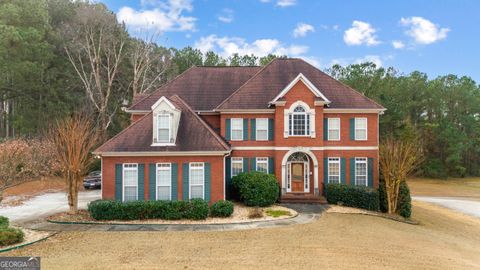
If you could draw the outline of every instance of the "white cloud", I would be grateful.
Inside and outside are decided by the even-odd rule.
[[[437,25],[426,19],[421,17],[410,17],[408,18],[401,18],[400,24],[408,28],[405,33],[410,36],[414,39],[416,43],[423,44],[430,44],[441,40],[447,38],[447,33],[451,30],[447,28],[441,28]]]
[[[365,57],[361,58],[359,58],[355,59],[354,63],[356,64],[360,64],[366,62],[370,62],[374,63],[377,67],[381,67],[383,65],[381,57],[377,55],[366,55]]]
[[[394,40],[393,42],[392,40],[392,46],[396,49],[402,49],[406,46],[405,45],[402,41],[398,40]]]
[[[298,56],[302,55],[308,51],[308,46],[296,45],[285,46],[278,39],[260,39],[256,40],[251,43],[246,42],[245,39],[237,37],[219,37],[215,35],[208,35],[210,36],[202,37],[197,41],[196,40],[194,47],[204,52],[210,51],[214,51],[224,57],[228,57],[235,53],[240,55],[253,54],[260,57],[270,54],[294,56]]]
[[[221,14],[218,16],[218,20],[219,20],[225,23],[231,23],[234,19],[234,14],[233,10],[226,8],[227,9],[223,9]]]
[[[286,7],[296,5],[296,0],[278,0],[276,4],[278,6],[282,7]]]
[[[170,0],[167,2],[160,2],[153,0],[142,0],[141,3],[142,7],[153,6],[157,6],[152,9],[146,9],[136,10],[127,6],[122,7],[117,14],[117,18],[119,22],[124,22],[127,26],[137,30],[148,29],[154,29],[161,32],[176,31],[194,31],[196,18],[194,17],[183,15],[183,12],[190,12],[194,9],[190,0]]]
[[[385,56],[387,57],[382,57],[378,55],[366,55],[366,56],[358,58],[338,58],[332,59],[328,65],[326,66],[327,68],[331,67],[336,64],[343,66],[347,66],[351,64],[359,64],[367,62],[372,62],[378,67],[384,66],[383,65],[383,60],[389,60],[394,59],[392,55]]]
[[[360,45],[364,44],[370,46],[378,45],[381,42],[377,40],[377,36],[375,34],[376,30],[368,23],[354,20],[352,24],[352,27],[345,31],[344,36],[344,40],[347,45]]]
[[[312,25],[304,23],[299,23],[296,28],[295,28],[293,32],[293,36],[297,38],[298,37],[304,37],[309,32],[314,32],[315,30],[315,29]]]

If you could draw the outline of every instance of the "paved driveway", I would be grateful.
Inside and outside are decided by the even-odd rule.
[[[413,196],[412,199],[420,201],[428,202],[436,204],[456,211],[472,216],[480,218],[480,201],[466,200],[453,197],[440,197],[418,196]]]
[[[54,193],[48,193],[34,197],[31,199],[18,206],[4,206],[0,207],[0,215],[8,217],[13,222],[21,223],[35,220],[46,217],[56,213],[67,211],[68,207],[67,196],[65,192],[58,192]],[[100,199],[101,195],[100,190],[94,190],[90,191],[79,192],[79,209],[86,209],[88,202],[98,199]]]

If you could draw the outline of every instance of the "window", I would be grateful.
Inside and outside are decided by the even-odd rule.
[[[156,195],[156,199],[159,200],[171,200],[171,164],[169,163],[158,163],[156,169],[157,167],[156,176],[156,190],[157,188]]]
[[[367,140],[367,118],[355,118],[355,140]]]
[[[297,106],[294,110],[292,114],[289,115],[289,135],[298,136],[303,136],[310,135],[310,116],[302,106]]]
[[[243,119],[239,118],[235,118],[231,119],[231,140],[243,140]]]
[[[328,118],[328,140],[336,141],[340,140],[340,118]]]
[[[157,117],[157,142],[160,143],[169,143],[170,141],[171,136],[170,132],[171,122],[171,115],[169,114],[159,114]]]
[[[257,118],[256,121],[256,140],[268,140],[268,119],[266,118]]]
[[[256,171],[267,173],[268,173],[268,158],[266,157],[259,157],[257,158],[256,159]]]
[[[358,185],[363,186],[367,186],[367,158],[356,158],[355,161],[355,184]]]
[[[190,199],[198,198],[203,199],[204,199],[204,163],[194,162],[196,163],[190,163]]]
[[[133,164],[125,163],[127,164],[123,164],[123,201],[133,201],[138,199],[138,166],[137,164]]]
[[[231,162],[231,175],[232,177],[237,175],[243,172],[243,158],[241,157],[232,157]]]
[[[340,183],[340,158],[328,158],[328,183]]]

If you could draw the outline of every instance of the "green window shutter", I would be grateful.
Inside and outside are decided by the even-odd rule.
[[[243,159],[243,171],[244,173],[248,173],[248,161],[249,159],[245,157]]]
[[[256,119],[252,119],[250,121],[251,125],[250,125],[251,127],[250,136],[251,134],[250,139],[253,141],[257,140],[256,139]]]
[[[274,119],[270,118],[268,120],[268,140],[274,140]]]
[[[328,184],[329,183],[328,180],[328,158],[324,158],[324,184]]]
[[[256,168],[256,157],[251,157],[250,160],[250,171],[254,171],[258,170]]]
[[[355,118],[350,118],[350,140],[355,140]]]
[[[328,118],[324,118],[323,129],[323,138],[324,140],[328,140]]]
[[[156,164],[152,163],[150,163],[149,166],[149,192],[150,200],[156,200]]]
[[[183,198],[181,198],[185,201],[188,201],[189,199],[189,164],[187,163],[183,163],[182,174],[182,186]]]
[[[171,183],[171,200],[173,201],[177,201],[178,199],[178,164],[176,163],[172,163],[171,166],[171,178],[172,176]]]
[[[120,201],[122,201],[122,195],[123,189],[122,185],[123,169],[123,165],[121,164],[115,164],[115,200]]]
[[[205,165],[205,171],[204,180],[205,178],[204,185],[205,201],[210,202],[211,192],[211,167],[209,162],[205,162],[204,167]]]
[[[373,171],[374,167],[373,169],[373,158],[368,158],[368,185],[369,187],[373,187],[373,173],[374,175]]]
[[[138,164],[138,199],[139,201],[143,201],[145,199],[144,186],[144,164]]]
[[[268,166],[269,172],[267,173],[271,174],[274,174],[274,159],[273,157],[269,157],[268,160]]]
[[[346,184],[346,160],[345,158],[341,158],[341,165],[340,163],[341,169],[341,177],[340,181],[342,184]]]
[[[226,122],[225,125],[225,138],[228,142],[231,138],[231,134],[230,136],[231,128],[231,119],[228,118],[224,121]]]
[[[355,184],[355,158],[350,158],[350,185],[354,186]]]
[[[244,118],[246,119],[243,119],[243,140],[248,140],[248,119]]]
[[[230,198],[231,182],[231,159],[230,157],[226,157],[225,160],[225,182],[226,198],[228,199]]]

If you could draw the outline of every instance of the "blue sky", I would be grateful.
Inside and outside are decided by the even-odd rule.
[[[330,66],[334,63],[347,64],[369,60],[386,67],[392,66],[405,73],[415,70],[426,72],[430,78],[451,73],[459,75],[468,75],[480,83],[480,1],[443,0],[403,1],[353,1],[275,0],[235,0],[231,1],[211,0],[102,0],[106,5],[117,14],[119,20],[125,21],[130,33],[141,37],[146,32],[155,32],[161,35],[157,42],[163,46],[181,48],[188,46],[196,47],[204,51],[212,50],[226,57],[234,52],[264,55],[269,53],[286,54],[292,57],[300,57],[323,69]]]

